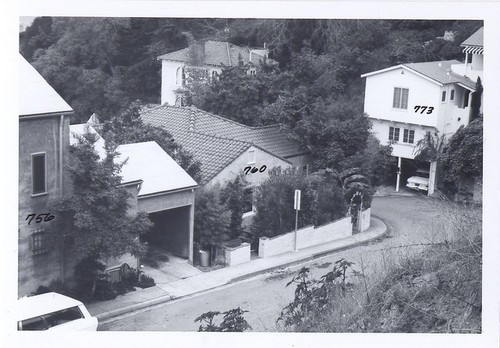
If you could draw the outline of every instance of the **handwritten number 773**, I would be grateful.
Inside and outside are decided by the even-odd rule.
[[[419,110],[421,110],[420,113],[422,114],[427,110],[426,114],[431,114],[434,108],[435,107],[421,106],[418,105],[414,107],[415,113],[418,113]]]
[[[51,213],[44,213],[40,214],[28,214],[25,220],[29,220],[28,222],[28,226],[35,218],[35,222],[38,223],[44,222],[48,222],[54,219],[55,217],[56,216],[49,214]],[[44,218],[42,217],[45,216]]]

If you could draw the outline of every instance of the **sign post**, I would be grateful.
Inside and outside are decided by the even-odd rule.
[[[301,200],[301,191],[299,190],[295,190],[294,199],[294,209],[296,210],[295,227],[294,246],[294,250],[297,251],[298,251],[297,246],[297,237],[298,217],[298,211],[300,210]]]

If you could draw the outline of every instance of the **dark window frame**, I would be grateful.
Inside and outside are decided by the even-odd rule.
[[[46,152],[40,152],[36,153],[31,153],[31,182],[32,186],[31,188],[32,196],[44,195],[48,193],[47,186],[47,167]],[[38,189],[37,185],[39,185],[39,181],[38,177],[41,173],[38,172],[38,169],[35,168],[35,158],[43,158],[43,189]]]

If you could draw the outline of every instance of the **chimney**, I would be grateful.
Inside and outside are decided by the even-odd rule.
[[[252,60],[252,51],[253,50],[249,49],[249,62],[253,61]]]

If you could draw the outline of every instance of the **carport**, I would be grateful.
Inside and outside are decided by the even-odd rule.
[[[424,169],[429,170],[429,184],[428,195],[430,195],[434,192],[435,184],[436,162],[430,162],[420,161],[410,158],[398,157],[398,168],[396,180],[396,192],[400,192],[399,191],[401,187],[406,187],[407,180],[416,173],[417,169]]]
[[[193,261],[194,189],[199,185],[155,142],[120,145],[117,150],[120,154],[118,159],[126,161],[122,168],[123,181],[130,181],[139,179],[143,181],[139,189],[136,211],[145,211],[153,222],[153,228],[141,238],[150,245],[183,258]]]

